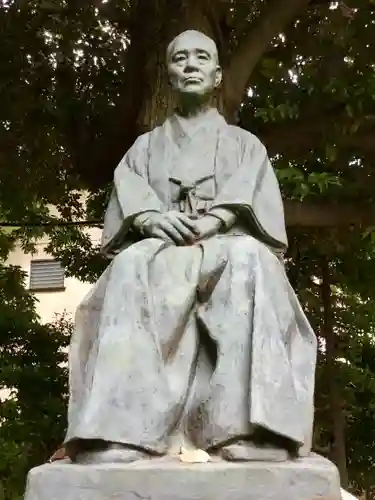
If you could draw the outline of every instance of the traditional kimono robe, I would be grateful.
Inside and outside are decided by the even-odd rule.
[[[250,434],[255,425],[294,441],[298,447],[309,450],[312,430],[316,338],[287,279],[280,256],[287,246],[282,202],[277,181],[264,147],[255,136],[239,128],[229,126],[216,110],[211,110],[203,117],[194,130],[187,129],[176,115],[151,132],[140,137],[127,153],[115,171],[113,191],[106,214],[103,235],[103,250],[114,258],[96,285],[77,309],[75,330],[70,347],[70,397],[67,442],[77,439],[96,439],[134,445],[160,453],[167,452],[169,436],[176,431],[184,433],[197,447],[208,449],[231,438]],[[177,246],[154,238],[142,239],[133,228],[134,217],[144,212],[178,210],[197,216],[220,207],[236,213],[236,224],[226,233],[212,237],[191,246]]]

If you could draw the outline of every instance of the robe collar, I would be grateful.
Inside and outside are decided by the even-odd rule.
[[[164,122],[160,127],[156,127],[150,134],[150,138],[148,154],[149,161],[148,162],[147,174],[149,182],[160,199],[167,207],[171,207],[170,184],[170,167],[173,163],[173,158],[176,153],[176,148],[181,150],[193,146],[191,136],[192,130],[187,131],[185,125],[186,120],[181,120],[179,116],[175,114]],[[216,151],[213,160],[215,164],[211,165],[212,161],[207,163],[208,172],[202,172],[202,179],[208,175],[213,175],[216,171],[217,163],[221,157],[225,157],[218,150],[226,151],[227,138],[227,134],[220,133],[227,125],[226,121],[216,108],[211,108],[202,117],[194,128],[194,132],[193,137],[196,139],[207,140],[207,135],[214,139]],[[229,152],[234,149],[230,147]]]
[[[195,139],[208,133],[211,135],[216,135],[219,129],[226,125],[226,121],[216,108],[211,108],[206,112],[193,124],[191,124],[188,119],[183,118],[176,113],[166,121],[165,125],[169,130],[167,135],[171,138],[173,143],[179,147],[190,142]]]

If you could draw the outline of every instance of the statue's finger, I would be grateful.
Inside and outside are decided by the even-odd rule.
[[[196,225],[196,222],[184,214],[181,214],[181,212],[178,216],[178,220],[181,222],[188,228],[196,234],[199,234],[199,230]]]
[[[161,229],[157,229],[152,232],[152,236],[154,237],[170,243],[174,243],[172,239]]]
[[[173,223],[174,228],[177,229],[184,239],[190,241],[195,238],[195,233],[189,228],[184,225],[182,221],[176,219]]]
[[[166,224],[160,229],[165,232],[167,236],[169,236],[175,243],[179,244],[183,244],[185,240],[184,239],[184,238],[176,228],[171,224]]]

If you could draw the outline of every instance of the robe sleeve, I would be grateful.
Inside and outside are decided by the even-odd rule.
[[[279,186],[276,176],[268,157],[266,149],[256,137],[246,131],[246,135],[242,138],[243,148],[239,166],[231,176],[224,183],[212,205],[212,209],[222,207],[230,210],[237,214],[238,218],[248,232],[273,248],[286,250],[287,240],[284,215],[284,209]]]
[[[113,255],[121,249],[137,241],[139,238],[132,230],[132,225],[135,218],[142,213],[151,211],[164,212],[165,208],[163,203],[149,184],[147,178],[148,156],[148,135],[146,134],[137,139],[134,144],[125,155],[117,167],[114,174],[114,182],[112,191],[108,206],[105,214],[101,250],[107,256]]]
[[[234,224],[236,220],[237,217],[235,213],[234,213],[230,210],[226,208],[221,208],[217,207],[209,210],[208,215],[214,216],[215,217],[221,221],[222,227],[225,231],[229,231]]]

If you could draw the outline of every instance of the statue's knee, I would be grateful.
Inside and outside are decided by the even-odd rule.
[[[253,262],[261,261],[263,265],[267,262],[271,265],[279,261],[279,259],[275,253],[266,245],[260,241],[250,236],[245,236],[238,239],[234,245],[232,245],[230,250],[232,259],[241,261],[250,259],[252,263]]]
[[[154,256],[156,251],[165,243],[155,238],[149,238],[136,243],[124,250],[115,257],[113,261],[113,268],[115,269],[119,268],[124,269],[124,265],[128,267],[140,266],[147,265],[151,256]]]
[[[258,257],[260,251],[265,248],[263,244],[254,238],[250,236],[245,236],[236,238],[230,246],[230,256],[231,260],[238,261],[242,262],[248,260],[249,258],[253,259]]]
[[[140,261],[145,260],[147,255],[144,248],[137,245],[139,244],[134,244],[121,252],[114,258],[113,263],[113,268],[115,269],[124,265],[124,264],[128,266]]]

